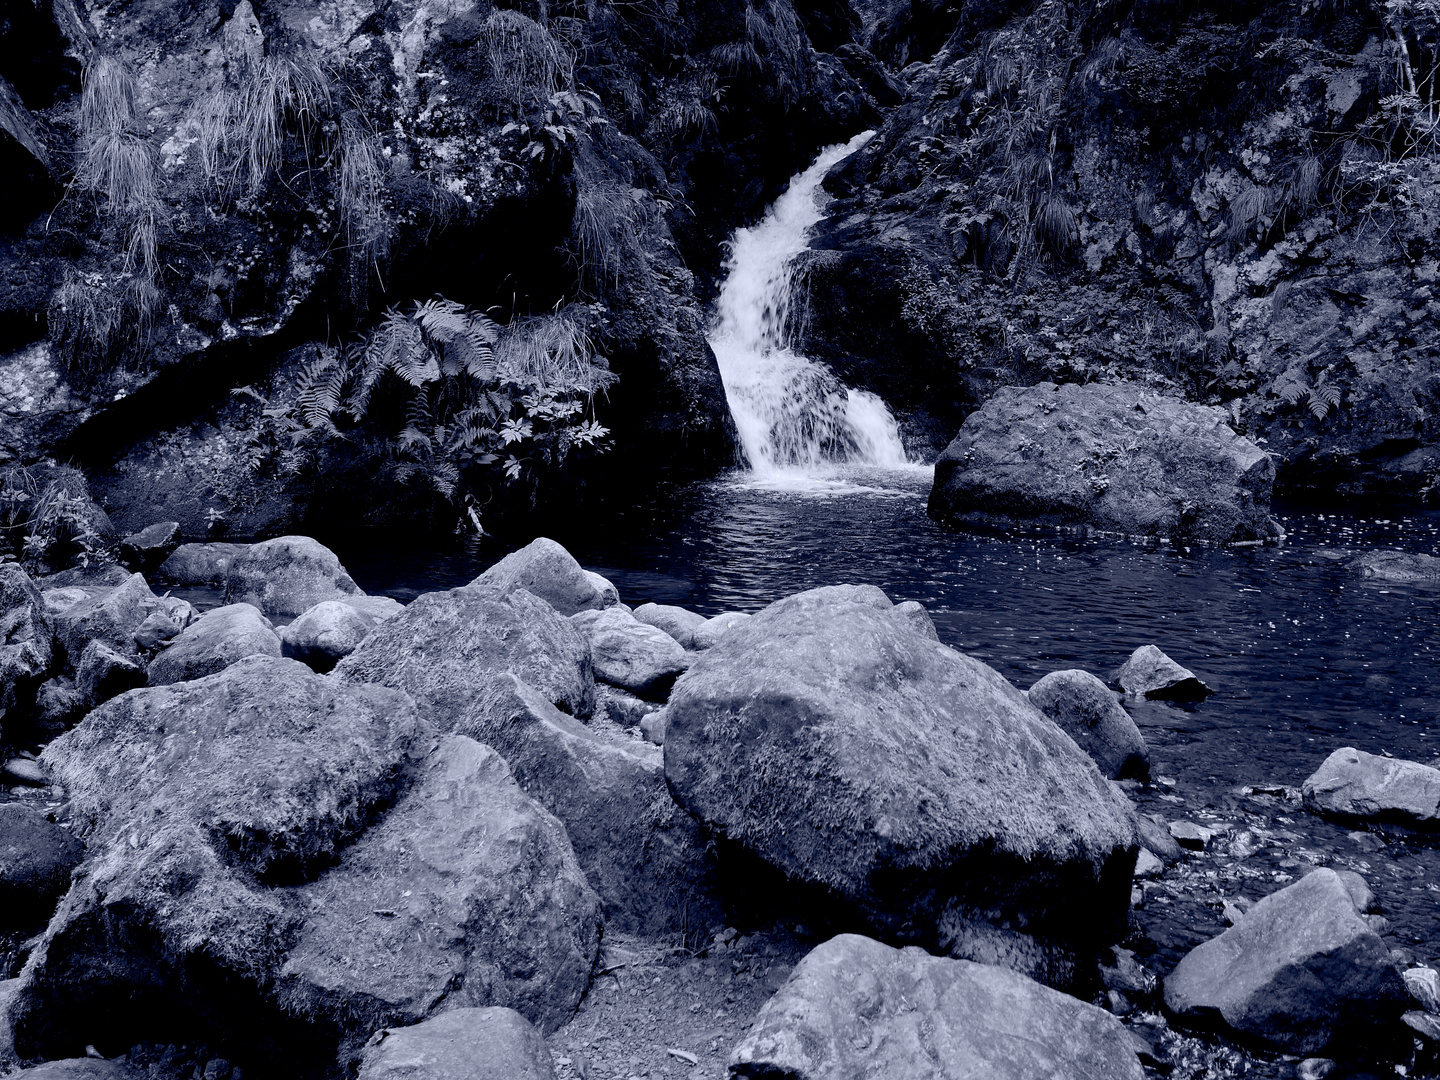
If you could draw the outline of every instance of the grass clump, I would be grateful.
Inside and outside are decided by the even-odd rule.
[[[308,58],[266,57],[243,74],[238,90],[225,84],[197,105],[200,158],[206,175],[230,188],[243,186],[253,195],[259,192],[279,167],[288,138],[300,140],[307,163],[314,163],[321,148],[321,126],[334,110],[329,79],[320,67]]]
[[[554,95],[573,87],[575,57],[570,47],[545,26],[514,10],[496,9],[487,17],[481,34],[480,45],[486,59],[491,80],[511,114],[517,116],[544,105]]]

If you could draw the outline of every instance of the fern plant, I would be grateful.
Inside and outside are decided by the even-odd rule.
[[[1339,389],[1323,381],[1318,381],[1313,385],[1308,387],[1298,382],[1291,382],[1280,388],[1280,395],[1285,404],[1293,406],[1305,402],[1312,415],[1318,420],[1324,420],[1332,410],[1338,409],[1343,397]]]

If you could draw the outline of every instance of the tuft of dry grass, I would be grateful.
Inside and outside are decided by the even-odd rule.
[[[574,57],[570,49],[544,26],[519,12],[507,9],[496,9],[487,17],[481,36],[481,44],[490,72],[490,78],[508,104],[518,113],[543,104],[553,95],[573,85]]]

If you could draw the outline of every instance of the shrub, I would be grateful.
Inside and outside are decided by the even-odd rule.
[[[0,473],[0,556],[16,557],[31,574],[49,573],[74,565],[86,566],[94,560],[109,558],[104,539],[96,528],[95,513],[83,476],[68,467],[48,467],[36,470],[11,466]]]

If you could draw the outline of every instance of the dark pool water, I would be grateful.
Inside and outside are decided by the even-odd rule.
[[[850,474],[845,482],[764,488],[738,478],[675,488],[622,510],[577,518],[567,530],[550,530],[582,563],[614,580],[626,603],[674,602],[708,615],[731,609],[753,611],[796,590],[843,582],[876,584],[896,600],[917,599],[930,610],[942,640],[991,664],[1023,689],[1051,670],[1080,666],[1104,677],[1138,645],[1155,644],[1200,675],[1217,692],[1190,709],[1145,702],[1131,709],[1151,745],[1154,775],[1174,780],[1137,794],[1143,809],[1218,827],[1214,850],[1187,865],[1176,886],[1154,886],[1138,915],[1164,972],[1193,944],[1222,930],[1219,905],[1224,897],[1265,895],[1315,863],[1356,868],[1371,881],[1392,924],[1386,940],[1422,959],[1440,959],[1440,853],[1426,842],[1397,836],[1365,837],[1313,818],[1291,797],[1243,790],[1297,788],[1329,752],[1343,745],[1428,762],[1440,755],[1440,589],[1364,580],[1342,566],[1343,554],[1380,547],[1435,554],[1440,538],[1440,512],[1378,517],[1279,509],[1288,539],[1266,548],[1173,547],[1114,538],[1056,534],[982,536],[941,529],[924,514],[929,473]],[[408,600],[424,591],[464,584],[505,552],[484,547],[436,554],[329,540],[362,587]]]

